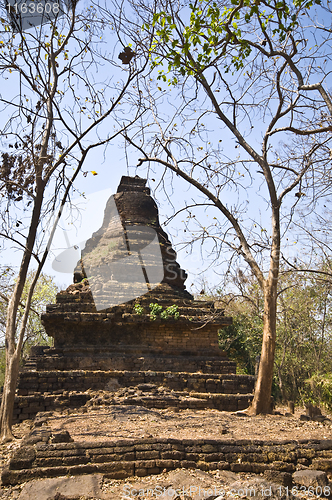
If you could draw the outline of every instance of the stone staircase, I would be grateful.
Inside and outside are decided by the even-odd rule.
[[[211,373],[175,371],[129,370],[26,370],[20,374],[20,379],[14,409],[14,422],[34,418],[38,412],[60,410],[69,407],[75,408],[86,405],[91,399],[92,404],[100,404],[137,405],[152,408],[157,408],[202,409],[211,408],[223,411],[237,411],[247,408],[252,398],[252,393],[254,386],[254,377],[227,372],[235,369],[234,363],[218,360],[217,366],[213,366],[213,360],[210,360],[210,369],[220,367],[220,363],[224,363],[224,373]]]

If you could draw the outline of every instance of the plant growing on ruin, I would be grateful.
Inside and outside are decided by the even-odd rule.
[[[161,314],[163,307],[157,303],[151,303],[149,304],[150,312],[150,319],[152,320],[156,320],[159,315]]]
[[[180,314],[178,310],[178,306],[174,304],[172,306],[168,306],[161,314],[161,318],[163,319],[167,319],[170,317],[172,317],[177,320],[179,318]]]
[[[140,315],[142,315],[144,313],[144,309],[143,308],[140,304],[136,303],[133,308],[134,313]]]
[[[158,318],[163,319],[161,320],[166,320],[170,318],[174,318],[175,320],[179,320],[180,313],[178,310],[178,306],[174,304],[172,306],[168,306],[164,311],[163,306],[156,303],[149,303],[150,313],[149,315],[151,320],[154,321]],[[134,311],[138,314],[143,314],[144,310],[139,304],[135,304]]]

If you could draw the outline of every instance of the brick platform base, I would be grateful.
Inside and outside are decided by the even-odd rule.
[[[15,400],[14,417],[14,422],[34,418],[37,413],[43,411],[51,411],[68,407],[79,407],[85,405],[88,400],[94,396],[91,390],[104,391],[108,396],[108,404],[120,404],[139,405],[147,407],[164,408],[171,407],[200,409],[207,408],[212,408],[224,411],[234,411],[241,410],[247,407],[252,399],[252,393],[254,385],[254,377],[246,375],[176,372],[130,371],[95,371],[74,370],[70,371],[29,371],[21,374],[18,395]],[[116,389],[121,388],[140,387],[142,395],[127,394],[123,397],[117,397]],[[157,391],[158,386],[169,390],[169,392]]]
[[[3,470],[1,478],[3,485],[12,485],[38,478],[97,473],[102,473],[109,478],[122,479],[133,475],[144,476],[178,468],[198,468],[205,471],[220,469],[236,472],[247,472],[260,473],[269,470],[291,473],[295,471],[297,465],[302,464],[314,469],[326,471],[331,477],[332,471],[332,440],[266,441],[257,440],[185,439],[133,439],[109,440],[102,442],[67,442],[47,444],[50,434],[44,426],[33,430],[25,445],[15,451],[8,467]]]

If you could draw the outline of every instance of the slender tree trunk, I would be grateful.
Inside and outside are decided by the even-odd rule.
[[[27,315],[27,310],[24,315],[25,324],[22,323],[18,339],[16,339],[17,326],[17,313],[28,270],[36,237],[40,216],[45,184],[41,180],[37,186],[39,188],[36,194],[34,207],[25,250],[22,259],[17,281],[8,304],[7,313],[5,345],[6,357],[6,366],[5,377],[0,412],[0,442],[7,442],[13,439],[12,429],[11,431],[12,424],[15,396],[19,370],[19,365]],[[25,305],[29,308],[29,303]]]
[[[277,295],[280,260],[280,215],[279,211],[280,203],[277,199],[274,185],[268,169],[267,182],[270,188],[272,207],[272,242],[269,274],[262,287],[264,295],[263,339],[261,357],[257,379],[252,403],[248,411],[249,414],[271,413],[271,394],[273,377],[276,336]]]
[[[278,368],[278,377],[279,383],[278,383],[281,394],[283,404],[284,403],[288,400],[287,399],[286,394],[284,388],[282,377],[282,365],[279,365]]]
[[[20,357],[20,353],[16,350],[12,356],[6,356],[6,371],[3,392],[3,398],[0,411],[0,418],[1,426],[0,441],[4,443],[13,440],[12,427],[13,411],[15,399],[15,395],[19,369]]]
[[[284,365],[286,351],[287,345],[288,347],[287,339],[287,337],[284,341],[283,348],[283,353],[281,361],[278,367],[277,368],[278,372],[279,386],[283,402],[286,402],[288,399],[285,392],[283,381],[282,373],[282,369]],[[287,321],[285,321],[286,326],[287,328]]]
[[[250,414],[271,413],[271,393],[273,376],[276,335],[276,316],[277,294],[277,280],[270,278],[267,282],[264,289],[264,311],[263,334],[262,349],[260,362],[253,400],[249,412]]]
[[[37,230],[40,219],[41,210],[46,182],[42,180],[40,174],[37,180],[37,189],[32,217],[25,251],[24,252],[18,277],[14,290],[8,304],[7,312],[6,333],[6,368],[4,385],[0,411],[0,442],[7,442],[13,439],[12,429],[12,423],[16,389],[19,372],[19,367],[22,348],[33,292],[38,278],[47,257],[48,251],[46,248],[30,287],[25,304],[25,310],[20,325],[16,325],[17,313],[31,258],[36,238]],[[62,210],[74,181],[81,169],[83,163],[90,148],[89,146],[83,153],[75,172],[67,186],[61,203],[61,207],[58,217],[60,217]],[[52,240],[56,225],[54,226],[50,236],[49,244]],[[17,336],[17,329],[19,332]]]

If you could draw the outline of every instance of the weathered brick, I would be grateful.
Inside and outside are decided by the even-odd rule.
[[[86,464],[90,461],[89,457],[84,456],[80,455],[82,456],[62,457],[52,457],[48,458],[44,457],[45,458],[39,458],[35,460],[35,465],[38,467],[51,467],[69,465],[73,465]]]
[[[208,471],[209,469],[209,465],[206,463],[202,461],[198,461],[196,465],[197,468],[202,470],[204,471]]]
[[[170,450],[170,451],[161,452],[160,454],[160,458],[165,459],[167,459],[180,460],[185,458],[185,452],[175,451]]]
[[[186,460],[181,460],[180,465],[181,467],[186,468],[196,468],[196,461]]]
[[[137,460],[139,461],[135,461],[135,468],[141,469],[144,468],[152,468],[156,466],[156,461],[154,460]]]
[[[173,469],[177,467],[179,462],[175,460],[168,460],[158,459],[154,462],[156,462],[156,466],[162,468],[168,468]]]
[[[134,445],[132,446],[121,446],[123,447],[118,446],[114,447],[114,452],[117,453],[133,452],[135,451],[135,447]],[[151,448],[146,448],[149,449],[153,449]]]
[[[163,443],[157,443],[154,445],[154,449],[156,450],[163,451],[170,450],[172,447],[172,445],[168,443],[169,444]]]
[[[284,472],[294,472],[296,469],[295,465],[292,463],[285,462],[281,461],[273,461],[275,462],[271,463],[269,468],[272,470],[276,470]]]
[[[169,452],[163,452],[160,454],[160,452],[156,450],[152,450],[150,451],[136,451],[136,458],[137,460],[144,459],[153,459],[160,458],[160,455],[164,455],[162,454],[164,453],[171,453]],[[172,458],[170,457],[164,457],[167,458]]]
[[[202,455],[202,458],[205,460],[203,461],[209,462],[220,461],[224,458],[224,454],[220,453],[209,453],[211,454],[206,454]]]
[[[148,468],[147,470],[148,474],[158,474],[160,472],[160,468],[158,467],[154,467],[152,468]]]
[[[152,444],[136,444],[134,447],[135,450],[138,451],[143,451],[152,450],[154,449],[154,445]]]
[[[252,464],[243,462],[245,463],[234,463],[230,464],[230,468],[232,472],[252,472]]]
[[[195,453],[185,453],[185,459],[191,461],[197,461],[199,459],[200,455],[201,454]]]
[[[130,476],[134,475],[134,471],[130,471],[119,470],[121,471],[113,472],[107,472],[103,474],[104,477],[110,479],[117,479],[119,480],[124,479]]]
[[[209,444],[205,444],[204,446],[203,444],[201,451],[204,453],[211,453],[218,452],[218,446],[216,446]]]
[[[218,469],[223,470],[228,470],[230,469],[230,465],[229,462],[223,461],[219,462],[218,463]]]
[[[114,447],[104,448],[106,447],[102,447],[100,448],[96,448],[88,449],[88,451],[89,455],[93,456],[95,455],[99,455],[104,454],[102,455],[110,454],[114,454],[115,447],[114,449]]]
[[[252,468],[252,471],[253,473],[258,474],[264,473],[265,470],[271,469],[271,464],[257,463],[253,463],[251,464]]]
[[[145,468],[139,468],[135,469],[135,475],[140,477],[147,476],[148,474],[147,469]]]
[[[325,458],[317,458],[312,460],[312,463],[310,468],[319,470],[324,471],[328,471],[328,472],[332,471],[332,457],[331,459]]]
[[[121,457],[117,454],[95,454],[97,455],[90,456],[89,460],[94,463],[114,462],[119,462],[121,461]]]

